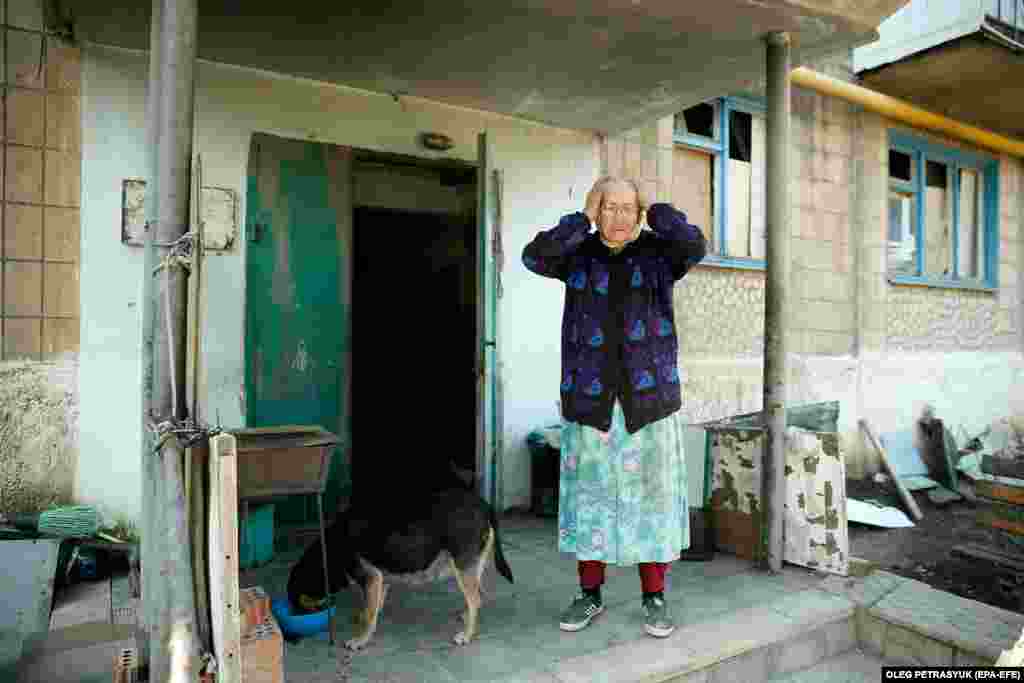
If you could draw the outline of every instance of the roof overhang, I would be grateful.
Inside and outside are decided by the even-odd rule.
[[[859,73],[862,83],[869,88],[910,102],[925,109],[1018,139],[1024,139],[1024,51],[1013,48],[1001,34],[986,29],[984,24],[978,31],[949,41],[899,60]]]
[[[792,36],[794,66],[875,40],[878,24],[908,0],[716,0],[710,3],[675,0],[604,0],[588,3],[545,0],[414,2],[407,0],[357,0],[331,5],[307,2],[282,3],[265,0],[199,0],[199,58],[379,92],[411,95],[566,127],[616,133],[641,125],[703,100],[752,87],[764,78],[766,33],[788,30]],[[76,40],[145,51],[149,49],[149,4],[125,0],[65,0],[63,7],[73,16]]]

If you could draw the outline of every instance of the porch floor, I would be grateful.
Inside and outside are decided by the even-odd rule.
[[[817,665],[827,657],[857,656],[852,602],[825,585],[828,576],[788,565],[778,576],[756,570],[749,562],[719,553],[712,562],[676,562],[667,579],[666,595],[678,626],[669,639],[656,640],[644,633],[638,573],[635,567],[609,567],[604,593],[606,610],[589,628],[577,633],[560,632],[557,617],[576,594],[578,582],[574,558],[556,552],[556,521],[518,514],[504,517],[500,530],[504,551],[516,581],[513,585],[493,574],[484,578],[489,590],[481,610],[479,639],[466,647],[452,644],[464,604],[454,579],[415,589],[391,586],[372,642],[360,653],[349,653],[341,644],[350,636],[356,599],[352,590],[339,593],[338,646],[331,647],[326,633],[285,645],[285,673],[288,681],[559,681],[630,680],[652,673],[652,661],[662,661],[661,681],[673,674],[708,674],[704,670],[731,656],[740,660],[762,644],[785,640],[814,628],[839,627],[821,632],[816,651],[805,666]],[[271,564],[241,573],[241,586],[261,585],[273,598],[284,594],[289,568],[304,550],[299,546],[279,550]],[[772,666],[751,677],[741,673],[742,680],[765,680]]]

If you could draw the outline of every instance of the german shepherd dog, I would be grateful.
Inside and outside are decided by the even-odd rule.
[[[493,553],[496,570],[512,584],[513,576],[503,555],[496,516],[490,505],[461,481],[452,479],[440,487],[396,504],[403,512],[396,514],[396,505],[375,504],[373,510],[348,508],[326,532],[329,575],[332,594],[353,582],[365,603],[358,617],[357,635],[344,644],[351,650],[363,649],[373,636],[389,583],[420,585],[454,576],[465,598],[464,628],[454,636],[454,642],[462,646],[471,642],[478,632],[478,613],[481,603],[481,579],[486,564]],[[319,539],[309,547],[291,571],[288,583],[288,596],[295,613],[306,613],[326,608],[327,595],[324,589],[322,551]]]

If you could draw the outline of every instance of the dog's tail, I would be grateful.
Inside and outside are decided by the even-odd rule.
[[[514,582],[511,570],[503,554],[498,525],[498,519],[493,507],[488,504],[488,509],[491,527],[494,531],[495,551],[495,566],[499,573],[511,583],[515,583]]]

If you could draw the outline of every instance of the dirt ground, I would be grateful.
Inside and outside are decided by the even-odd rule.
[[[913,494],[925,518],[914,527],[895,529],[884,529],[853,523],[849,525],[851,555],[877,563],[884,570],[923,582],[935,588],[994,606],[1024,614],[1024,573],[999,568],[985,561],[953,555],[952,549],[954,545],[975,544],[1020,558],[1024,563],[1024,544],[1016,545],[1004,532],[979,525],[976,521],[977,512],[985,505],[984,500],[973,504],[964,499],[939,508],[932,504],[923,491]],[[902,510],[898,498],[888,488],[869,481],[847,481],[847,497],[882,500]]]

